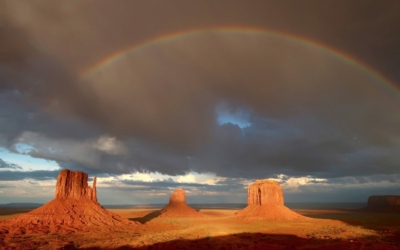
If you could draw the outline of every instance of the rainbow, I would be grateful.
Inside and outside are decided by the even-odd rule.
[[[81,79],[85,79],[113,63],[119,59],[132,52],[146,48],[146,47],[170,41],[185,36],[209,32],[230,32],[230,31],[253,34],[256,33],[273,36],[301,43],[307,46],[311,46],[316,49],[326,52],[346,62],[359,70],[364,72],[372,76],[378,81],[383,83],[392,90],[398,91],[400,94],[400,89],[396,83],[386,77],[376,70],[367,65],[361,61],[337,49],[328,46],[316,41],[300,36],[275,30],[261,28],[241,26],[228,26],[224,27],[203,28],[184,30],[160,35],[149,39],[142,42],[115,52],[107,56],[84,70],[81,74]]]

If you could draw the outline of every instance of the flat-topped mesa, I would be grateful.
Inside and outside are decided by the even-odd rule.
[[[383,211],[398,210],[400,211],[400,196],[391,196],[387,195],[389,196],[371,196],[368,198],[367,209],[379,211]]]
[[[174,191],[171,195],[169,200],[169,204],[186,204],[186,196],[185,191],[181,188],[179,188],[175,190]]]
[[[239,211],[235,214],[238,218],[246,220],[250,219],[263,220],[300,220],[304,217],[296,213],[288,208],[284,206],[284,197],[282,189],[279,183],[273,180],[258,180],[252,184],[248,188],[248,206],[242,210]]]
[[[248,187],[248,205],[262,205],[271,204],[280,205],[284,205],[284,197],[282,189],[278,182],[271,180],[258,180]]]
[[[91,200],[97,203],[96,180],[95,176],[93,182],[93,187],[90,187],[87,182],[88,180],[88,174],[78,171],[74,172],[69,170],[62,170],[59,175],[57,180],[55,194],[55,199],[82,199]]]

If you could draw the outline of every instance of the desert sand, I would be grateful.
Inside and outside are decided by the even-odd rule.
[[[127,226],[118,230],[110,231],[106,228],[85,232],[74,232],[53,234],[40,232],[34,234],[7,231],[0,222],[0,249],[336,249],[400,249],[400,214],[363,212],[354,212],[334,210],[295,210],[301,215],[318,219],[313,220],[293,221],[278,221],[258,220],[246,222],[237,219],[234,214],[240,210],[236,209],[205,209],[198,211],[205,217],[189,218],[163,218],[151,216],[159,209],[112,209],[111,212],[131,221],[141,223],[141,227],[133,227]],[[5,218],[0,215],[0,220],[10,218],[10,214]]]
[[[202,209],[198,211],[186,205],[186,197],[184,191],[179,189],[172,194],[168,205],[162,209],[105,209],[97,202],[95,179],[92,187],[87,185],[87,175],[81,172],[61,172],[57,182],[55,199],[41,207],[26,213],[11,213],[9,209],[0,212],[0,249],[336,249],[400,249],[400,213],[380,213],[364,211],[312,210],[291,210],[284,206],[283,193],[279,185],[268,181],[257,182],[249,188],[248,206],[257,208],[256,214],[246,208],[242,210],[236,209]],[[168,216],[159,216],[164,209],[164,214],[171,210],[181,211],[182,206],[193,209],[195,216]],[[248,215],[256,220],[242,220]],[[283,212],[276,209],[285,207]],[[274,214],[271,218],[265,214]]]

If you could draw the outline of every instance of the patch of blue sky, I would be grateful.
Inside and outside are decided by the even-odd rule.
[[[234,124],[238,126],[242,129],[251,126],[250,117],[250,112],[244,109],[240,108],[232,109],[227,106],[228,105],[222,104],[217,107],[215,111],[218,124],[221,125],[229,123]]]
[[[28,154],[34,147],[30,145],[22,143],[18,143],[14,145],[16,146],[15,147],[18,152],[22,154]]]
[[[23,172],[24,171],[47,170],[55,170],[60,169],[60,168],[57,162],[50,160],[39,158],[35,158],[29,155],[25,154],[20,154],[11,152],[5,148],[1,148],[0,153],[0,158],[5,161],[9,163],[15,164],[21,167]],[[26,150],[29,148],[24,146],[22,148]],[[18,149],[17,150],[20,152]]]

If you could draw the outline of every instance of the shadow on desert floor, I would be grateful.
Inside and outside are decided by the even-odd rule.
[[[400,231],[400,213],[378,212],[372,212],[352,210],[295,210],[299,213],[310,218],[339,220],[353,226],[359,226],[368,229],[376,230],[381,231],[390,228],[394,230]]]
[[[156,211],[151,212],[142,217],[128,218],[129,220],[138,222],[142,224],[143,224],[157,217],[161,214],[161,212],[160,210],[156,210]]]
[[[143,224],[152,220],[156,218],[161,214],[161,210],[158,210],[151,212],[147,214],[144,216],[140,217],[128,218],[129,220],[138,222],[142,224]],[[201,211],[199,210],[201,209],[196,209],[197,212]]]
[[[138,247],[133,247],[128,245],[119,247],[112,250],[123,250],[134,249],[138,250],[153,249],[151,250],[160,249],[226,249],[267,249],[271,250],[286,249],[323,249],[327,250],[348,249],[399,249],[400,243],[392,241],[378,241],[372,238],[354,239],[332,239],[302,238],[294,235],[286,234],[274,234],[252,233],[242,233],[223,236],[209,237],[191,240],[179,239],[167,242],[155,243],[157,244]],[[99,249],[97,248],[85,248],[89,250]]]

